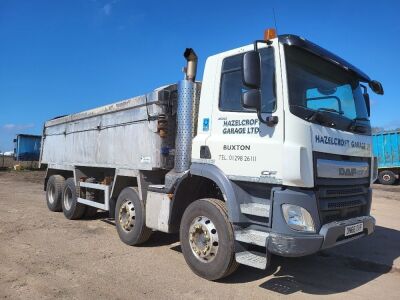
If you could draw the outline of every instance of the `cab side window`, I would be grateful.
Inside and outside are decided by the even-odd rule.
[[[246,89],[242,83],[242,62],[243,54],[232,56],[224,59],[222,64],[219,109],[222,111],[245,112],[252,112],[254,111],[243,108],[241,104],[241,95]],[[274,51],[272,47],[260,49],[262,68],[261,93],[262,95],[262,112],[266,113],[275,111],[276,106],[275,77]]]

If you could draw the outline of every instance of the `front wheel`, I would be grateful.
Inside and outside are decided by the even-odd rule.
[[[131,187],[124,188],[119,195],[116,203],[115,212],[115,220],[117,231],[121,240],[126,244],[131,245],[137,245],[146,242],[149,238],[152,232],[151,229],[147,228],[145,224],[145,208],[143,203],[140,199],[135,189]]]
[[[187,263],[194,273],[208,280],[218,280],[231,274],[237,269],[238,265],[234,257],[234,235],[232,225],[229,221],[226,206],[223,201],[216,199],[201,199],[194,202],[188,206],[183,215],[180,228],[180,237],[182,252]]]

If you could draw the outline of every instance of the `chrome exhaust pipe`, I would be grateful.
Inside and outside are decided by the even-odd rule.
[[[195,94],[195,80],[197,68],[197,63],[198,59],[197,56],[192,48],[185,48],[184,56],[187,61],[187,66],[184,68],[185,78],[178,83],[178,93],[177,116],[177,123],[175,147],[175,163],[174,168],[175,172],[179,173],[187,171],[190,167],[191,160],[191,156],[193,124],[193,105]]]
[[[187,61],[187,65],[185,69],[185,79],[194,82],[195,80],[196,75],[197,71],[197,68],[198,58],[195,52],[192,48],[186,48],[185,53],[184,51],[184,56]]]

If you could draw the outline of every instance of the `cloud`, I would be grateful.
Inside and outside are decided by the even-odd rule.
[[[16,124],[10,123],[2,126],[2,130],[3,129],[7,131],[13,131],[29,129],[34,127],[34,125],[33,123],[27,124]]]
[[[385,128],[392,129],[396,129],[400,128],[400,120],[398,119],[390,121],[385,124]]]
[[[102,9],[105,15],[110,15],[111,13],[112,8],[112,4],[110,3],[106,3],[108,4],[104,5]]]
[[[116,0],[109,2],[105,4],[102,8],[102,12],[107,16],[111,15],[113,7],[118,1],[119,0]]]
[[[395,120],[388,121],[384,123],[376,124],[373,123],[372,126],[380,128],[384,130],[390,130],[399,129],[400,127],[400,121],[399,119],[395,119]]]

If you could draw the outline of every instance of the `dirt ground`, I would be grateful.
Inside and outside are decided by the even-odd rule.
[[[319,298],[326,296],[337,299],[400,299],[400,186],[374,186],[372,213],[377,219],[376,231],[372,236],[311,256],[293,259],[274,257],[268,270],[263,271],[243,266],[232,276],[218,282],[209,282],[196,276],[187,266],[181,253],[177,235],[154,233],[150,241],[140,247],[129,247],[120,242],[112,221],[103,213],[90,220],[69,221],[61,214],[48,211],[44,198],[43,185],[43,172],[25,172],[0,172],[0,298],[15,299],[48,299],[52,298],[85,299],[107,298],[120,299],[177,299],[185,298],[208,299],[270,299],[281,298],[285,295],[291,298]]]

